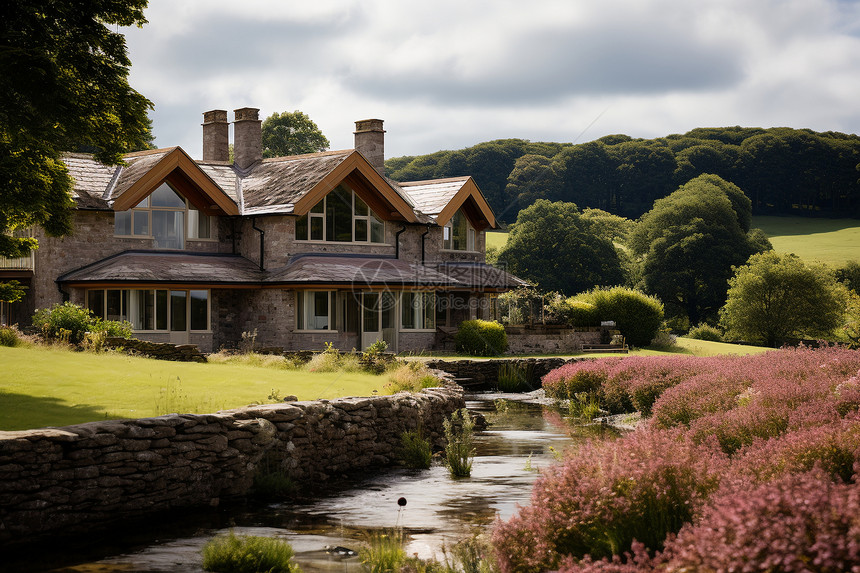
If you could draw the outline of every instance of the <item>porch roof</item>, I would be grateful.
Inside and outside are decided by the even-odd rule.
[[[473,290],[485,289],[490,290],[508,290],[528,285],[527,282],[506,271],[485,263],[475,262],[443,262],[435,265],[439,272],[448,276],[462,288]]]
[[[448,276],[432,268],[393,258],[354,255],[352,256],[300,255],[292,259],[284,268],[272,271],[267,279],[268,283],[297,285],[321,285],[326,284],[364,286],[446,287],[456,283]]]

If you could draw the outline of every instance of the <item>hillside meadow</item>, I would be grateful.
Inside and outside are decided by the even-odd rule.
[[[841,266],[852,260],[860,261],[860,220],[852,219],[833,219],[798,217],[762,216],[753,216],[752,227],[763,229],[777,253],[793,253],[806,261],[819,261],[835,267]],[[487,247],[504,248],[508,233],[501,231],[487,232]]]

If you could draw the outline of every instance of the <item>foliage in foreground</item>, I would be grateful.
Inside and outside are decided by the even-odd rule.
[[[408,468],[417,469],[426,469],[430,468],[432,460],[432,452],[430,443],[423,435],[420,426],[418,429],[405,431],[401,434],[401,447],[398,453],[398,458],[401,464]]]
[[[856,484],[860,467],[860,353],[836,346],[814,350],[802,347],[743,357],[673,358],[646,360],[637,357],[570,364],[547,376],[550,386],[572,389],[595,388],[604,396],[623,393],[631,407],[634,398],[650,404],[651,417],[640,429],[613,442],[590,443],[538,480],[532,496],[532,504],[495,529],[494,542],[503,571],[532,573],[557,569],[567,572],[729,571],[731,565],[750,571],[842,571],[860,569],[860,485]]]
[[[445,462],[450,472],[453,477],[470,477],[475,451],[473,440],[474,426],[474,421],[466,408],[453,413],[449,419],[445,419],[443,423],[445,436],[447,443],[445,447]]]
[[[203,569],[217,573],[294,573],[300,571],[299,567],[292,561],[294,554],[292,547],[285,541],[266,537],[237,535],[231,531],[227,536],[216,537],[203,547]]]
[[[46,338],[76,344],[83,342],[87,333],[103,333],[102,337],[106,336],[131,338],[132,334],[132,325],[127,321],[105,321],[95,316],[87,309],[68,301],[61,304],[55,304],[50,308],[37,310],[32,319],[33,326],[39,328]]]

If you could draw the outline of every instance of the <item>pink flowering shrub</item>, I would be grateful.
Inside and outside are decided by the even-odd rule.
[[[668,533],[677,532],[705,502],[709,494],[717,488],[727,460],[715,447],[690,443],[677,432],[639,431],[614,442],[588,443],[562,464],[546,471],[536,484],[532,494],[531,505],[520,509],[519,514],[495,527],[493,542],[503,573],[536,573],[557,568],[566,555],[578,559],[588,555],[595,559],[617,555],[630,550],[634,539],[653,551],[661,548]]]
[[[617,555],[599,560],[593,560],[589,555],[581,560],[570,557],[565,558],[559,568],[557,573],[642,573],[653,572],[662,562],[662,556],[658,553],[655,557],[651,556],[643,544],[634,541],[630,552],[626,552],[622,558]]]
[[[856,484],[835,484],[819,472],[787,475],[779,480],[750,489],[739,489],[716,497],[697,523],[685,527],[676,538],[666,542],[667,571],[769,571],[789,573],[798,572],[860,572],[860,487]]]

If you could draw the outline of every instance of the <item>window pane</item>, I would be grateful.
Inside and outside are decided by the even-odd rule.
[[[443,228],[443,249],[451,249],[451,222]]]
[[[358,219],[358,218],[354,220],[355,226],[355,241],[360,242],[366,242],[368,238],[368,221],[365,219]]]
[[[151,194],[151,203],[153,207],[165,207],[183,209],[186,207],[185,200],[165,182]]]
[[[168,290],[158,290],[155,293],[156,315],[155,330],[168,330]]]
[[[115,212],[115,235],[132,235],[132,211],[121,211],[119,212]]]
[[[329,194],[326,199],[326,229],[327,233],[326,240],[330,241],[347,242],[352,242],[352,192],[342,187],[338,187]]]
[[[150,200],[149,201],[149,196],[147,196],[138,203],[135,207],[136,208],[148,208]]]
[[[322,217],[316,216],[310,218],[310,224],[311,240],[323,240],[323,226],[324,218]]]
[[[468,235],[467,250],[471,251],[475,251],[475,230],[469,227],[468,231]]]
[[[356,195],[354,197],[355,209],[354,214],[360,216],[364,216],[368,215],[368,207],[364,201]]]
[[[155,240],[155,248],[178,249],[184,249],[184,213],[179,211],[152,211],[152,233]]]
[[[324,213],[324,204],[325,200],[322,200],[319,202],[310,209],[311,214],[312,213]]]
[[[204,290],[191,290],[190,294],[191,330],[208,330],[208,291]]]
[[[118,290],[108,290],[106,294],[106,319],[109,320],[119,321],[124,319],[122,312],[122,291]]]
[[[184,291],[170,291],[170,311],[171,323],[170,330],[175,331],[187,331],[186,308],[186,303],[187,293]]]
[[[402,292],[402,298],[401,309],[402,327],[405,329],[415,329],[414,311],[415,293],[409,292]]]
[[[435,328],[435,313],[434,302],[435,298],[433,293],[423,293],[422,297],[423,301],[423,321],[422,328],[427,329],[431,329]]]
[[[329,329],[329,292],[313,292],[309,298],[311,298],[312,306],[310,304],[308,309],[309,313],[309,318],[308,323],[313,330],[325,330]]]
[[[304,319],[304,291],[296,291],[296,308],[297,330],[303,330],[305,322]]]
[[[467,250],[467,232],[468,224],[466,219],[461,210],[458,210],[452,218],[452,235],[451,248],[455,250]]]
[[[104,319],[104,290],[90,290],[87,294],[87,307],[95,316],[101,319]]]
[[[384,223],[371,215],[371,242],[378,243],[382,243],[385,241],[384,230]]]
[[[376,293],[365,293],[363,296],[363,330],[366,332],[379,332],[379,295]]]
[[[308,240],[308,215],[300,216],[296,221],[295,234],[295,238],[298,240]]]
[[[447,325],[447,311],[449,304],[449,299],[447,294],[443,293],[436,293],[435,300],[435,315],[436,323],[442,325]]]
[[[207,215],[192,207],[189,207],[188,216],[188,226],[189,238],[194,239],[206,239],[211,238],[210,229],[210,217]]]
[[[133,211],[134,227],[134,235],[147,236],[150,234],[149,225],[149,211]]]

